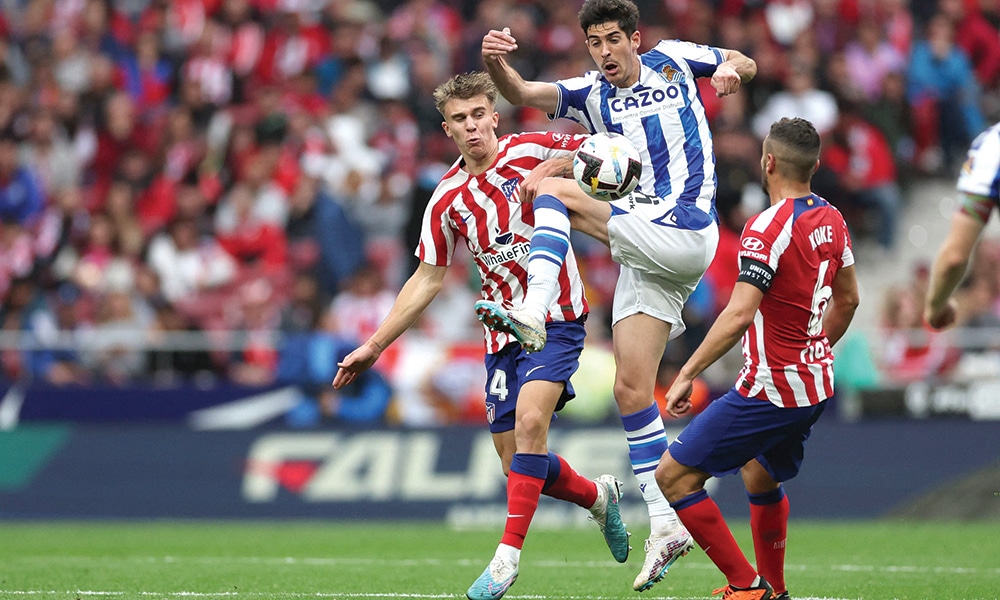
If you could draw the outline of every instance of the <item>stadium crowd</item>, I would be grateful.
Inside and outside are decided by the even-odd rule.
[[[3,3],[0,32],[0,379],[61,385],[214,379],[252,386],[286,380],[309,388],[327,417],[359,420],[384,419],[389,396],[430,398],[423,413],[391,417],[414,423],[477,419],[480,334],[472,308],[479,286],[460,268],[418,331],[380,364],[383,373],[350,400],[328,389],[337,358],[377,327],[415,263],[412,254],[424,207],[440,176],[455,158],[430,92],[454,73],[481,69],[480,42],[490,28],[509,26],[518,33],[517,69],[530,79],[553,80],[590,69],[573,3],[514,0],[25,0]],[[737,49],[756,60],[759,74],[739,94],[723,99],[704,89],[719,165],[718,209],[724,225],[717,259],[687,308],[690,334],[671,344],[663,373],[682,361],[727,300],[736,276],[735,245],[746,217],[764,206],[757,161],[762,134],[778,115],[811,119],[823,136],[824,154],[813,188],[842,209],[857,240],[874,253],[892,251],[907,187],[924,177],[954,176],[971,139],[1000,114],[1000,0],[648,0],[640,1],[646,45],[668,37]],[[601,340],[617,271],[602,245],[574,238],[595,317],[594,339]],[[499,133],[572,126],[503,103]],[[979,320],[997,319],[997,278],[974,288]],[[908,313],[897,306],[886,313],[903,320]]]

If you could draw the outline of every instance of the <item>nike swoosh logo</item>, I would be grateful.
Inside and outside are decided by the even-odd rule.
[[[540,365],[530,369],[526,372],[525,377],[530,376],[531,373],[537,370],[545,367],[547,365]]]
[[[683,444],[683,441],[679,439],[675,439],[675,443],[679,444]]]
[[[509,513],[507,513],[507,518],[522,518],[526,515],[517,515]]]

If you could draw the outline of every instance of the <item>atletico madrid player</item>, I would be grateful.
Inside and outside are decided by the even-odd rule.
[[[803,119],[782,119],[773,124],[762,148],[762,182],[772,205],[748,221],[741,236],[740,273],[730,300],[698,348],[682,368],[666,396],[667,410],[676,417],[689,412],[693,379],[728,351],[741,337],[745,363],[733,389],[713,402],[692,420],[664,454],[655,474],[658,485],[696,541],[725,575],[729,584],[720,590],[727,600],[764,600],[788,598],[783,569],[789,504],[781,483],[797,475],[806,439],[834,391],[832,346],[844,335],[859,302],[851,240],[842,215],[829,202],[811,192],[810,181],[819,163],[820,138],[812,124]],[[745,558],[703,483],[711,476],[721,476],[741,471],[749,499],[757,570]]]

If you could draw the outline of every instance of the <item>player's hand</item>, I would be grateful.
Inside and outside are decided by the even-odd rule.
[[[693,381],[686,379],[682,379],[679,375],[668,390],[666,394],[666,411],[673,417],[678,418],[682,416],[691,409],[692,404],[689,398],[693,390]]]
[[[343,361],[338,363],[338,370],[332,383],[335,389],[339,389],[351,383],[356,379],[358,375],[372,366],[380,356],[381,352],[373,343],[369,341],[356,349],[346,356]]]
[[[925,310],[924,318],[929,325],[935,329],[944,329],[954,324],[957,317],[957,304],[954,298],[950,298],[942,309],[935,311],[928,307]]]
[[[711,84],[716,91],[717,97],[722,97],[734,93],[739,90],[742,80],[735,68],[728,64],[724,63],[718,66],[711,79]]]
[[[541,163],[531,170],[519,184],[518,199],[521,203],[530,203],[538,196],[540,186],[543,180],[550,178],[562,178],[564,173],[572,173],[573,163],[573,159],[563,158],[552,158]]]
[[[505,27],[503,30],[490,30],[484,37],[482,43],[482,55],[484,60],[496,60],[514,51],[518,48],[516,40],[510,33],[510,29]]]
[[[522,203],[530,203],[537,197],[539,184],[547,177],[536,169],[530,172],[520,183],[518,193],[518,200]]]

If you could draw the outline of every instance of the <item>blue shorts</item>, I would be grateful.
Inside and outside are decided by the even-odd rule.
[[[486,412],[491,434],[514,430],[516,405],[521,385],[527,381],[538,380],[564,383],[565,387],[555,410],[560,411],[575,394],[569,379],[579,367],[579,358],[584,345],[585,329],[585,317],[570,322],[546,322],[547,343],[541,351],[529,354],[516,342],[509,344],[495,354],[486,354],[485,361],[487,374],[486,387]]]
[[[680,464],[698,469],[717,477],[734,473],[755,457],[776,481],[787,481],[797,475],[803,458],[805,442],[809,436],[813,425],[825,409],[825,401],[813,406],[796,408],[780,408],[765,400],[745,397],[732,388],[728,393],[710,403],[708,407],[694,418],[669,446],[670,455]]]

